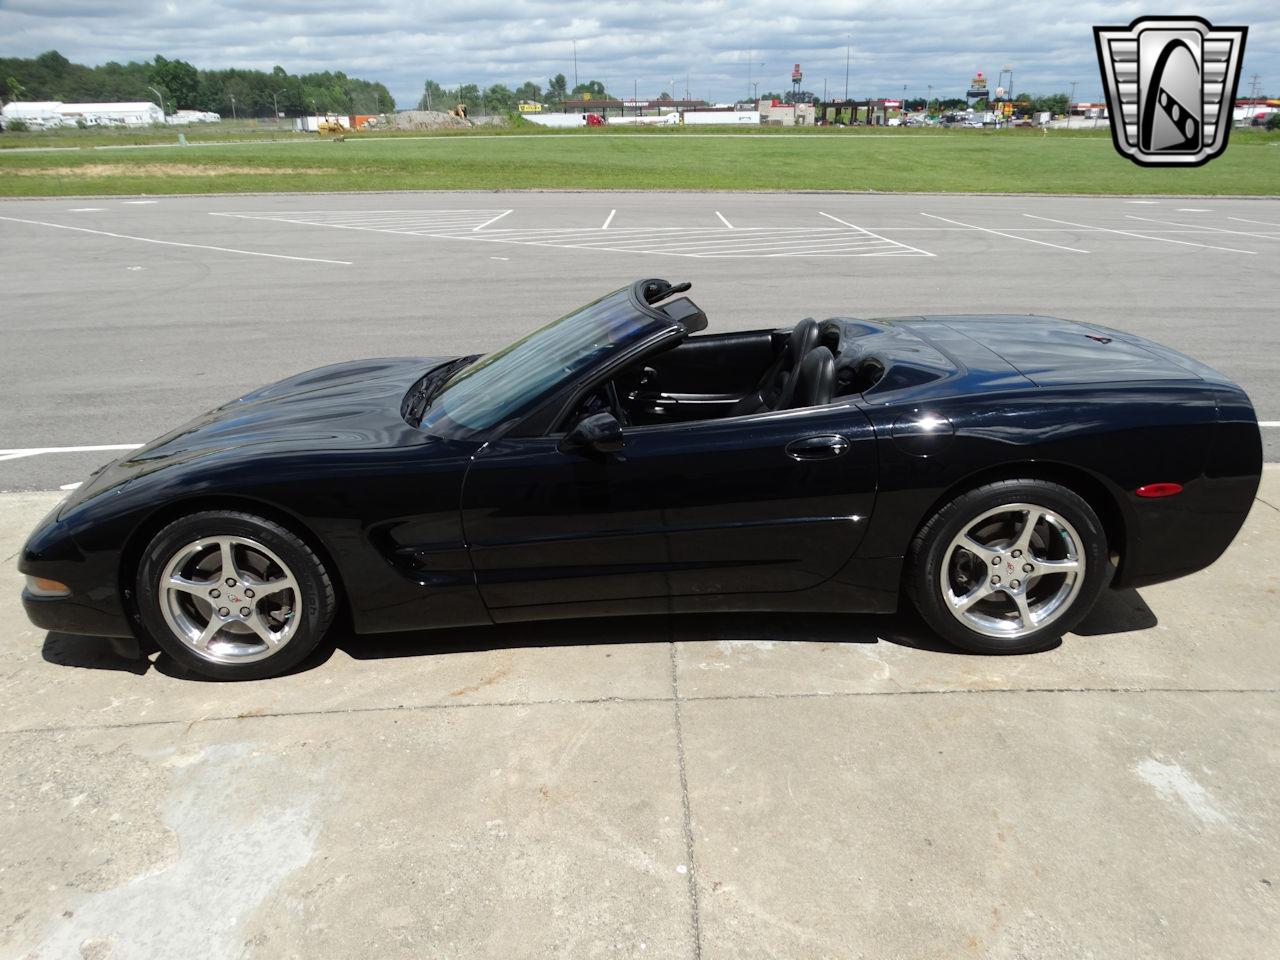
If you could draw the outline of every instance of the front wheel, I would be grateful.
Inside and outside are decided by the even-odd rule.
[[[1007,654],[1035,652],[1052,646],[1087,614],[1111,576],[1105,534],[1095,512],[1085,500],[1067,488],[1046,481],[1025,479],[991,483],[967,492],[948,503],[926,522],[912,543],[908,561],[908,591],[924,619],[938,633],[963,649],[981,653]]]
[[[270,519],[234,511],[204,511],[181,518],[164,527],[148,545],[137,575],[138,607],[144,626],[163,651],[192,672],[218,679],[257,679],[279,674],[296,665],[317,646],[332,621],[336,605],[333,584],[322,562],[300,537]]]

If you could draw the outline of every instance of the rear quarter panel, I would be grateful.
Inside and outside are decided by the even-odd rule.
[[[1239,388],[1188,380],[1028,389],[955,397],[915,396],[865,410],[876,428],[881,474],[875,515],[858,552],[864,558],[904,556],[919,525],[954,495],[990,479],[1022,475],[1046,477],[1080,488],[1103,517],[1121,561],[1114,584],[1135,586],[1179,576],[1213,563],[1231,541],[1247,514],[1261,471],[1261,448],[1252,408]],[[893,437],[894,425],[928,416],[946,421],[951,427],[907,442]],[[1180,482],[1184,492],[1166,499],[1142,499],[1133,492],[1141,485],[1156,482]]]

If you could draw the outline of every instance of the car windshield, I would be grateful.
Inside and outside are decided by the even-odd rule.
[[[530,410],[537,402],[585,370],[650,334],[662,321],[640,309],[624,287],[545,326],[501,350],[476,361],[453,375],[435,396],[421,420],[420,427],[444,432],[468,434],[483,430]]]

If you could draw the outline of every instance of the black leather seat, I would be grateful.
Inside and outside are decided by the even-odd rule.
[[[833,399],[835,383],[835,368],[834,357],[828,348],[819,346],[813,349],[804,357],[793,380],[794,390],[787,405],[778,409],[825,405]]]
[[[806,318],[795,325],[783,350],[764,373],[756,389],[742,398],[729,412],[728,416],[740,416],[771,409],[783,409],[790,406],[795,389],[796,373],[804,358],[818,342],[820,331],[818,322],[812,318]]]

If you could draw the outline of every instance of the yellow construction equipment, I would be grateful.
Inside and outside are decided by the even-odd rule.
[[[319,135],[335,135],[342,136],[349,132],[348,128],[342,121],[342,119],[334,116],[321,118],[317,126],[317,131]]]

